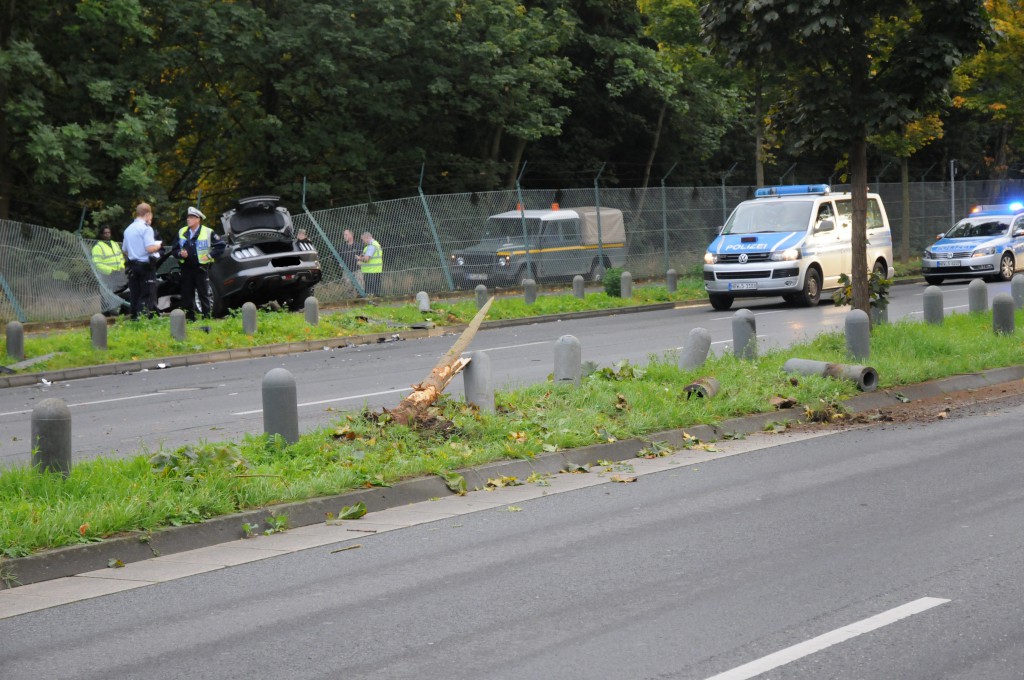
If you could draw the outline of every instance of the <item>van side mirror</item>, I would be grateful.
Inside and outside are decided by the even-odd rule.
[[[833,221],[829,219],[820,221],[815,228],[815,233],[825,232],[834,230],[835,226]]]

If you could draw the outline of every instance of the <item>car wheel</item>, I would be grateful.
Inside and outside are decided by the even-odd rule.
[[[888,269],[884,262],[878,259],[875,263],[872,269],[872,273],[874,273],[878,278],[883,279],[887,279]]]
[[[929,276],[925,276],[925,280],[927,284],[932,285],[937,285],[935,286],[941,285],[943,281],[943,277]]]
[[[1004,253],[1000,261],[998,280],[1005,281],[1011,280],[1015,272],[1015,264],[1013,256],[1009,253]]]
[[[817,269],[812,268],[807,270],[802,291],[796,295],[797,302],[802,306],[813,306],[817,305],[820,299],[821,289],[821,276]]]
[[[225,316],[228,310],[218,287],[211,282],[212,301],[211,312],[212,316],[216,318],[221,318]]]
[[[730,309],[734,301],[734,296],[723,294],[709,294],[709,301],[714,310],[719,311],[726,311]]]

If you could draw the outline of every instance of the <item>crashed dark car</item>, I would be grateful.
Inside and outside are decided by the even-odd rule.
[[[224,251],[211,266],[210,279],[213,290],[213,316],[223,316],[228,309],[240,307],[246,302],[252,302],[258,306],[274,301],[294,311],[301,309],[322,276],[318,253],[310,241],[298,239],[289,211],[280,205],[278,196],[256,196],[237,200],[237,205],[221,215],[222,237],[226,244]]]

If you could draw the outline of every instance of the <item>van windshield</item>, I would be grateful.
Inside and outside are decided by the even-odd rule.
[[[1000,236],[1007,233],[1010,223],[1010,218],[997,218],[987,217],[962,220],[946,234],[946,238],[989,237]]]
[[[486,239],[512,239],[517,238],[522,239],[523,233],[523,227],[522,218],[489,218],[487,224],[483,238]],[[540,220],[533,218],[526,218],[526,225],[529,235],[535,235],[539,232],[540,226]]]
[[[773,201],[765,202],[755,201],[740,204],[730,217],[723,229],[722,234],[742,234],[776,232],[804,232],[808,228],[813,201]]]

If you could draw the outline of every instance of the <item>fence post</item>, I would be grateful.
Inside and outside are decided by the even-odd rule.
[[[942,325],[944,316],[943,297],[943,292],[941,288],[937,286],[931,285],[925,289],[923,296],[923,309],[924,319],[926,323],[937,325]]]
[[[582,370],[582,356],[580,340],[571,335],[564,335],[556,341],[554,349],[554,379],[555,383],[570,382],[576,385],[580,385]]]
[[[94,313],[90,319],[90,334],[92,347],[97,350],[108,351],[108,328],[106,319],[102,313]]]
[[[279,434],[289,443],[295,443],[299,438],[296,382],[292,374],[284,368],[274,368],[266,373],[262,382],[262,394],[264,429],[265,433],[270,435]]]
[[[319,324],[319,306],[318,299],[313,296],[308,296],[304,302],[304,317],[305,321],[308,325],[315,326]]]
[[[31,411],[31,465],[38,470],[59,472],[65,479],[70,475],[72,460],[71,414],[64,401],[56,398],[49,398],[42,401]]]
[[[666,179],[674,170],[678,162],[675,162],[661,180],[662,225],[663,229],[663,252],[664,268],[667,270],[669,266],[668,240],[667,200],[666,202]]]
[[[257,309],[254,303],[250,302],[243,303],[242,310],[243,332],[247,335],[254,335],[257,331]]]
[[[25,358],[24,349],[24,329],[21,321],[10,321],[6,326],[6,351],[9,357],[21,362]]]
[[[27,322],[27,318],[14,293],[3,274],[0,272],[0,286],[9,300],[19,321],[23,323]]]
[[[1014,302],[1012,296],[1006,293],[999,293],[994,296],[992,304],[993,320],[993,331],[997,334],[1002,334],[1013,335],[1015,328],[1015,319]]]
[[[455,287],[448,264],[448,261],[444,253],[429,206],[426,200],[423,190],[423,180],[425,168],[425,162],[421,166],[420,182],[418,188],[419,195],[435,245],[442,268],[450,291],[454,291]]]
[[[604,263],[602,223],[601,220],[599,179],[606,165],[606,161],[602,165],[594,179],[594,188],[596,215],[596,221],[598,241],[598,248],[599,262],[596,273],[602,279],[605,272]]]
[[[330,239],[308,209],[305,201],[306,177],[303,178],[302,207],[304,212],[313,225],[337,263],[350,281],[360,297],[366,297],[366,291],[359,282],[354,272],[350,270],[334,246]]]
[[[845,330],[847,353],[856,360],[867,360],[870,355],[870,319],[864,311],[859,309],[851,309],[847,314],[845,320]]]
[[[757,352],[756,325],[755,315],[749,309],[740,309],[733,315],[732,326],[734,342],[734,355],[741,359],[755,359]]]
[[[491,363],[489,355],[482,351],[475,351],[470,354],[470,361],[462,371],[463,375],[465,398],[467,403],[476,406],[480,411],[489,412],[495,412],[495,405]]]

